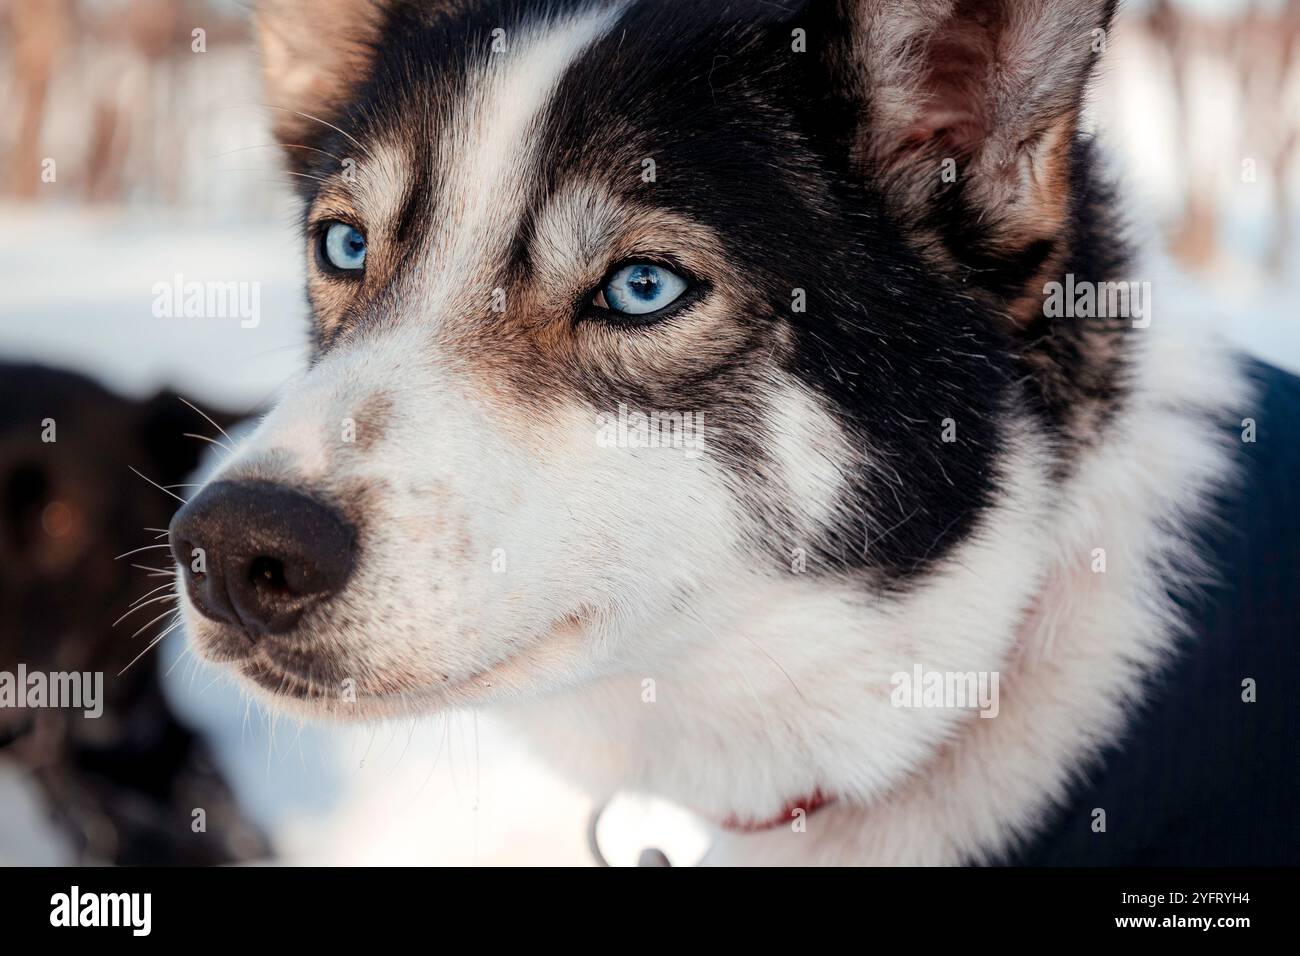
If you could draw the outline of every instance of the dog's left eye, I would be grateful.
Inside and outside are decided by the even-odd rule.
[[[595,304],[616,313],[635,316],[647,315],[663,309],[681,296],[688,287],[688,281],[665,267],[650,263],[634,263],[622,267],[615,271],[597,293]]]
[[[322,235],[320,250],[321,256],[327,265],[338,271],[357,272],[363,269],[366,255],[366,241],[364,235],[352,225],[339,221],[329,223]]]

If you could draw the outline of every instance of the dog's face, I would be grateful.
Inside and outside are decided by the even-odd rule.
[[[266,690],[311,711],[374,716],[546,692],[691,653],[688,621],[708,619],[742,583],[769,577],[860,582],[864,596],[896,600],[937,568],[997,495],[1005,431],[1026,416],[1070,440],[1083,400],[1071,390],[1103,349],[1045,334],[1024,304],[1036,280],[1069,261],[1082,202],[1071,186],[1087,152],[1073,144],[1080,99],[1107,3],[751,3],[617,2],[525,4],[336,0],[323,4],[265,3],[258,14],[278,132],[303,190],[307,286],[318,348],[311,368],[210,486],[173,523],[173,547],[189,581],[187,609],[196,646]]]

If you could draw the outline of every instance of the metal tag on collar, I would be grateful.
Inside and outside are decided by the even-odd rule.
[[[588,830],[589,847],[597,863],[604,866],[696,866],[706,855],[714,842],[711,830],[701,819],[677,805],[657,797],[620,791],[592,812]]]

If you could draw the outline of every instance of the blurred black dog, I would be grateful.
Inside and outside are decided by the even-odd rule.
[[[145,528],[165,528],[176,503],[133,473],[132,466],[160,485],[180,484],[196,466],[205,445],[183,433],[214,433],[212,423],[167,391],[146,402],[128,400],[79,375],[43,367],[0,363],[0,660],[0,673],[103,672],[103,715],[92,719],[79,710],[0,706],[0,761],[16,761],[45,793],[53,824],[66,834],[79,861],[124,864],[217,864],[264,858],[269,852],[265,839],[242,814],[203,741],[176,719],[163,695],[154,652],[128,667],[167,619],[132,639],[133,631],[169,606],[167,600],[145,606],[115,630],[112,623],[149,589],[167,581],[131,565],[150,565],[150,550],[118,561],[114,556],[155,539]],[[214,423],[233,423],[233,417],[210,411]]]

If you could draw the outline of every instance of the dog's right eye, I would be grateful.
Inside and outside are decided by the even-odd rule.
[[[352,225],[339,221],[334,221],[326,225],[321,234],[319,249],[319,256],[327,271],[338,273],[359,273],[363,270],[366,254],[366,241],[364,235]]]

